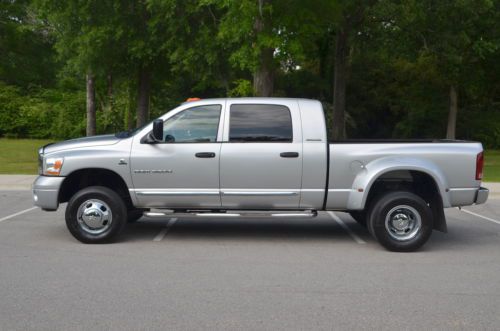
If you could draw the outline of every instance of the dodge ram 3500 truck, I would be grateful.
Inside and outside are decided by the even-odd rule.
[[[446,221],[443,208],[485,203],[490,192],[481,186],[483,166],[483,149],[481,143],[449,140],[344,141],[328,142],[325,119],[321,103],[313,100],[278,98],[224,98],[186,102],[142,128],[113,135],[95,136],[46,145],[39,150],[39,176],[33,184],[34,204],[52,212],[63,202],[68,202],[65,215],[67,227],[74,237],[84,243],[108,242],[116,238],[127,222],[133,222],[142,216],[151,217],[185,214],[196,216],[245,216],[315,217],[318,211],[345,211],[361,224],[387,249],[397,251],[412,251],[424,245],[433,230],[446,231]]]

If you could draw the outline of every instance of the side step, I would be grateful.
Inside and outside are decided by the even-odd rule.
[[[238,211],[236,210],[232,211],[216,212],[196,210],[190,210],[183,212],[176,212],[173,210],[158,210],[156,211],[152,211],[144,212],[143,216],[151,218],[187,216],[194,217],[192,216],[211,217],[235,217],[258,218],[281,217],[300,217],[305,218],[316,217],[318,214],[316,210],[298,211]]]

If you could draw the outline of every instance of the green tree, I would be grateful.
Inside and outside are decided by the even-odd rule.
[[[333,102],[332,126],[332,137],[335,141],[346,137],[345,117],[346,109],[346,89],[349,73],[349,55],[351,52],[352,39],[356,37],[356,33],[359,31],[368,11],[375,1],[352,0],[340,2],[339,10],[341,14],[334,16],[332,21],[335,31],[335,44],[334,71]]]
[[[207,2],[215,4],[224,11],[218,30],[218,37],[221,43],[230,49],[230,63],[234,68],[251,72],[253,84],[253,95],[266,97],[274,95],[275,89],[275,79],[278,72],[292,69],[296,62],[296,57],[302,54],[301,42],[305,38],[297,31],[302,29],[303,34],[308,34],[312,21],[312,11],[307,7],[301,8],[301,1],[293,0],[288,1],[280,0],[248,0],[236,1],[232,0],[218,1],[213,0]],[[240,80],[240,86],[244,86],[245,82]]]
[[[500,47],[498,29],[495,28],[499,18],[499,6],[498,1],[482,0],[441,1],[437,2],[431,0],[415,1],[400,3],[395,3],[391,1],[382,1],[379,6],[380,14],[385,15],[382,27],[386,31],[384,46],[391,50],[395,58],[406,59],[416,64],[421,64],[425,63],[424,67],[434,67],[431,71],[442,84],[447,86],[449,105],[446,134],[447,139],[454,139],[456,135],[456,124],[461,94],[466,95],[474,90],[474,86],[483,85],[482,80],[485,76],[481,63],[494,54],[498,55]],[[422,65],[414,65],[415,69],[422,72]]]
[[[57,66],[54,61],[53,42],[44,29],[40,28],[40,23],[29,6],[30,1],[24,0],[18,0],[14,1],[0,1],[0,80],[5,82],[26,88],[35,85],[43,85],[48,86],[53,85]]]
[[[123,47],[115,47],[122,44],[119,40],[121,29],[117,16],[118,9],[114,1],[100,1],[96,0],[84,1],[73,0],[62,2],[55,0],[37,0],[36,4],[41,17],[47,20],[48,25],[56,40],[55,47],[68,68],[73,71],[86,77],[87,101],[87,135],[96,135],[96,102],[95,97],[96,77],[108,72],[115,63],[120,63],[123,58]]]

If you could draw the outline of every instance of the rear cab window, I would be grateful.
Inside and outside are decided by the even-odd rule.
[[[230,108],[229,137],[229,142],[258,142],[262,143],[285,142],[293,142],[293,131],[291,113],[288,107],[281,105],[255,104],[233,104]]]

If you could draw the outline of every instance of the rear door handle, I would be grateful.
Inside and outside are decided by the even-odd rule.
[[[195,154],[195,156],[198,158],[213,158],[217,155],[215,153],[211,152],[200,152]]]
[[[280,156],[284,158],[295,158],[299,157],[299,153],[297,152],[284,152],[280,153]]]

